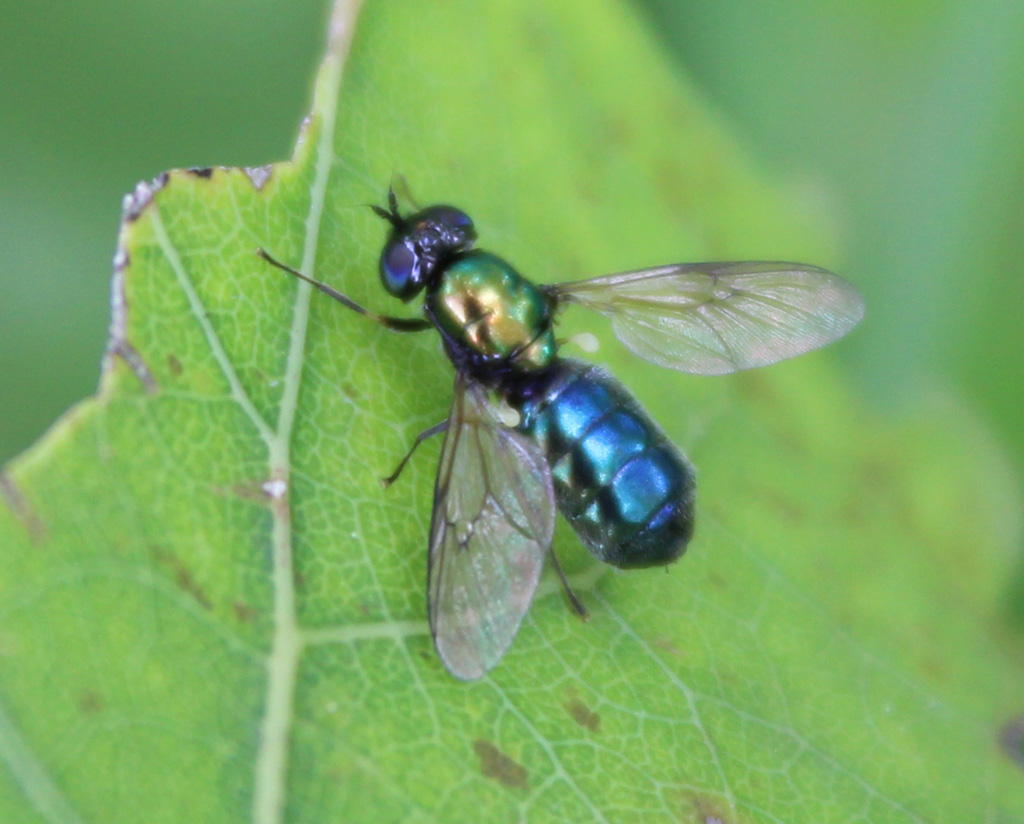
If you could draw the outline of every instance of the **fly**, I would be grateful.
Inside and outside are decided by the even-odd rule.
[[[380,277],[386,292],[405,302],[423,294],[423,317],[389,317],[372,312],[331,287],[278,262],[261,249],[259,255],[373,321],[400,333],[436,329],[456,372],[453,399],[448,419],[421,433],[385,485],[394,482],[418,445],[434,434],[446,433],[435,484],[428,561],[428,615],[435,647],[449,673],[470,681],[492,669],[509,648],[529,607],[549,553],[575,609],[585,615],[551,551],[557,508],[595,558],[624,569],[669,564],[682,554],[693,533],[695,489],[693,467],[630,394],[607,370],[559,355],[554,332],[555,313],[567,305],[581,305],[610,318],[615,335],[632,353],[661,366],[693,374],[718,375],[764,366],[820,347],[847,334],[863,318],[864,304],[856,289],[837,275],[812,265],[778,262],[740,262],[667,265],[555,285],[534,285],[500,257],[475,248],[476,230],[470,216],[454,206],[436,205],[402,216],[393,190],[388,190],[388,208],[372,207],[391,227],[380,257]]]

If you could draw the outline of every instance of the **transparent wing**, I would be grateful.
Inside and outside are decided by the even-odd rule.
[[[777,262],[734,262],[674,265],[610,275],[579,282],[561,284],[548,288],[557,298],[588,307],[611,318],[616,336],[634,353],[661,366],[696,374],[715,375],[763,366],[813,350],[845,335],[864,317],[864,303],[854,286],[829,271],[804,264]]]
[[[554,532],[555,506],[550,472],[542,452],[531,440],[499,423],[482,390],[458,376],[436,483],[429,550],[428,605],[430,624],[437,651],[449,673],[463,680],[477,679],[494,666],[509,648],[531,603]]]

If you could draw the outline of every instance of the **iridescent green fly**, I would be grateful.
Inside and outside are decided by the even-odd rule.
[[[682,554],[694,530],[694,471],[688,462],[615,377],[595,366],[560,357],[554,331],[555,314],[566,304],[581,304],[610,318],[617,338],[637,355],[659,365],[694,374],[717,375],[763,366],[821,347],[849,332],[863,316],[863,300],[850,284],[824,269],[797,263],[759,262],[676,264],[554,285],[534,285],[498,256],[473,248],[477,235],[471,218],[458,208],[438,204],[403,217],[391,189],[388,209],[372,207],[391,227],[380,257],[380,275],[385,291],[407,303],[422,292],[424,317],[402,318],[374,314],[336,290],[278,262],[260,249],[265,260],[308,282],[351,309],[394,331],[437,330],[455,370],[454,399],[447,420],[421,433],[385,485],[394,481],[417,446],[428,437],[446,432],[435,485],[428,563],[428,613],[435,646],[447,670],[458,679],[476,679],[495,666],[509,647],[529,607],[551,546],[557,506],[587,548],[600,560],[624,569],[669,564]],[[583,607],[565,584],[571,602],[582,615]],[[553,565],[566,583],[553,553]]]

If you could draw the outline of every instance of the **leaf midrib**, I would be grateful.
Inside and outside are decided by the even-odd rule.
[[[280,824],[284,812],[290,738],[294,711],[294,694],[302,646],[296,604],[290,498],[291,444],[303,371],[312,286],[303,280],[297,287],[278,425],[268,450],[270,480],[285,482],[284,492],[272,500],[273,632],[267,667],[267,687],[255,766],[252,817],[254,824]],[[334,134],[342,70],[351,42],[361,0],[337,3],[330,24],[329,48],[321,69],[323,80],[314,103],[314,115],[319,117],[319,136],[301,268],[304,272],[313,272],[326,195],[334,158]]]
[[[281,824],[284,812],[289,750],[298,666],[304,643],[296,607],[290,493],[292,440],[303,373],[312,286],[302,281],[297,285],[280,407],[276,429],[267,422],[246,392],[163,225],[156,203],[151,206],[151,220],[158,243],[168,260],[230,389],[230,394],[257,431],[267,448],[268,482],[282,482],[281,489],[264,488],[268,493],[272,518],[271,542],[272,584],[272,638],[266,662],[266,693],[255,762],[251,817],[254,824]],[[337,107],[343,66],[348,53],[361,0],[343,0],[336,4],[331,20],[328,48],[322,67],[313,113],[318,131],[315,168],[305,232],[301,271],[313,272],[329,180],[335,159],[333,150]]]

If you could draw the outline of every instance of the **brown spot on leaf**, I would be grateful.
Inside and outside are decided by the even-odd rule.
[[[677,163],[674,159],[667,161],[661,158],[658,162],[658,172],[656,176],[655,185],[662,201],[668,206],[672,213],[683,215],[694,212],[695,207],[690,193],[692,189],[692,183],[681,174]]]
[[[940,659],[930,656],[922,658],[919,665],[922,672],[930,681],[941,682],[946,680],[947,672],[946,668]]]
[[[572,718],[578,725],[595,733],[600,732],[601,722],[601,716],[596,712],[592,710],[577,696],[573,695],[563,706]]]
[[[202,587],[195,580],[190,571],[182,565],[175,568],[175,580],[177,585],[189,594],[205,609],[212,609],[212,604]]]
[[[718,571],[711,571],[708,575],[708,582],[715,588],[722,591],[728,590],[727,581]]]
[[[26,530],[31,541],[38,544],[46,534],[42,523],[35,511],[29,504],[12,477],[5,472],[0,472],[0,498],[7,506]]]
[[[726,806],[721,799],[713,799],[697,793],[684,793],[678,821],[688,824],[740,824],[735,820],[723,812]]]
[[[208,179],[208,178],[212,177],[214,171],[212,167],[194,167],[187,169],[188,173],[200,178]]]
[[[249,605],[242,602],[236,601],[232,605],[233,612],[237,621],[244,623],[252,623],[256,620],[257,614],[256,610]]]
[[[160,549],[154,550],[154,556],[157,561],[165,566],[171,571],[176,585],[190,596],[202,607],[208,610],[212,608],[212,602],[201,586],[195,579],[191,572],[179,558],[171,553]]]
[[[490,742],[483,739],[476,739],[473,745],[480,762],[480,773],[486,777],[494,779],[508,788],[526,790],[528,785],[528,774],[526,769],[520,764],[502,752]]]
[[[661,638],[655,638],[652,642],[654,646],[664,650],[675,656],[682,656],[682,651],[672,643],[669,639]]]
[[[77,704],[81,713],[85,715],[92,715],[97,713],[103,709],[104,703],[100,695],[93,691],[87,690],[80,694]]]
[[[170,372],[176,377],[181,375],[183,371],[183,366],[181,362],[175,354],[169,353],[167,356],[167,365]]]
[[[768,406],[779,407],[783,405],[782,396],[775,382],[767,376],[757,374],[752,370],[737,373],[734,379],[735,385],[743,396],[753,401],[760,402]]]
[[[1002,750],[1011,761],[1024,771],[1024,716],[1020,716],[1006,723],[1001,731],[999,739]]]
[[[257,481],[234,484],[231,488],[231,495],[247,501],[262,503],[266,502],[267,496],[263,489],[263,484]]]

